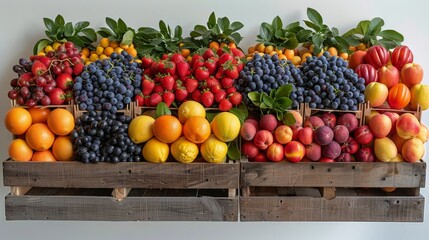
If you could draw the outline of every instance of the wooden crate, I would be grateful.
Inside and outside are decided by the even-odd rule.
[[[316,115],[320,115],[326,112],[338,113],[342,114],[343,113],[350,113],[354,114],[357,118],[359,122],[359,126],[363,125],[364,123],[364,116],[366,108],[366,104],[362,103],[363,104],[358,104],[358,110],[354,111],[350,110],[345,111],[341,110],[325,109],[311,108],[309,107],[309,103],[305,103],[304,105],[303,114],[303,121],[304,121],[311,116]]]
[[[400,115],[405,113],[409,113],[413,114],[421,123],[422,114],[422,110],[420,106],[419,107],[418,105],[416,110],[412,110],[408,105],[406,108],[402,109],[394,109],[390,108],[388,104],[386,103],[378,107],[370,107],[369,103],[368,101],[365,105],[364,114],[365,117],[370,116],[371,112],[372,111],[376,111],[381,113],[386,112],[394,112],[399,114]]]
[[[296,164],[287,162],[271,163],[259,163],[242,161],[241,166],[241,183],[242,191],[240,199],[240,211],[241,221],[338,221],[415,222],[422,222],[424,214],[424,198],[420,193],[420,188],[425,187],[426,162],[410,163],[405,162],[397,163],[385,163],[381,162],[369,163],[360,162],[346,163],[339,163],[301,162]],[[379,189],[392,187],[398,188],[389,194]]]
[[[186,164],[171,162],[159,164],[145,162],[135,163],[129,163],[123,162],[115,164],[106,163],[88,164],[77,162],[59,162],[53,163],[31,162],[18,162],[7,160],[3,162],[4,186],[11,186],[11,193],[6,198],[6,220],[115,220],[138,221],[142,220],[165,221],[238,221],[238,213],[239,163],[231,162],[216,164],[201,162]]]

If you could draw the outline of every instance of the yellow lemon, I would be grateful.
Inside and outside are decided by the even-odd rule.
[[[184,137],[181,137],[174,142],[173,143],[170,148],[173,158],[182,163],[190,163],[194,161],[198,155],[199,151],[198,146],[194,143],[191,142]]]
[[[228,147],[226,143],[221,141],[218,139],[213,135],[212,135],[201,145],[200,150],[202,156],[207,162],[214,163],[218,163],[225,162],[228,149]]]
[[[160,141],[155,138],[153,138],[148,141],[147,141],[142,150],[142,155],[145,160],[149,162],[158,163],[162,163],[166,161],[168,157],[169,153],[169,145]]]
[[[229,112],[223,112],[216,115],[210,124],[212,132],[213,132],[218,139],[224,142],[229,142],[233,140],[238,137],[240,131],[241,125],[239,120],[238,117],[233,114]]]
[[[188,118],[195,116],[206,117],[206,112],[203,106],[199,103],[195,101],[187,101],[183,103],[182,103],[179,108],[178,111],[178,115],[179,121],[183,124],[185,123]]]
[[[142,143],[147,141],[153,137],[153,134],[152,129],[155,119],[149,116],[142,115],[133,119],[130,123],[128,130],[128,134],[131,140],[135,143]]]

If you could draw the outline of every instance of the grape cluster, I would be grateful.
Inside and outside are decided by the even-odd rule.
[[[248,61],[243,69],[240,73],[240,78],[236,82],[236,87],[238,91],[243,93],[243,99],[248,103],[247,93],[254,91],[269,93],[272,89],[276,89],[285,84],[295,84],[296,81],[301,80],[300,70],[293,65],[290,61],[278,59],[277,53],[271,56],[267,54],[260,56],[259,54],[255,54],[252,59]],[[297,105],[291,107],[297,107]]]
[[[105,110],[114,113],[125,108],[125,106],[131,102],[135,95],[141,93],[141,83],[142,73],[141,64],[131,60],[134,58],[125,51],[122,51],[121,54],[113,53],[109,59],[99,60],[86,66],[81,75],[75,78],[75,82],[73,86],[75,93],[75,101],[81,110]]]
[[[121,162],[139,162],[143,160],[141,155],[142,147],[132,142],[128,135],[128,128],[131,118],[124,115],[118,115],[112,114],[108,111],[88,111],[80,117],[76,119],[76,126],[71,135],[71,139],[74,145],[74,150],[78,160],[85,163],[110,162],[114,163]]]
[[[302,78],[295,81],[295,88],[290,97],[295,105],[301,103],[309,103],[310,108],[330,109],[339,110],[350,110],[354,111],[358,110],[357,104],[365,101],[364,97],[365,83],[364,79],[359,77],[352,69],[347,68],[347,62],[340,58],[334,56],[330,56],[329,52],[325,52],[321,57],[308,57],[302,65],[301,70]]]

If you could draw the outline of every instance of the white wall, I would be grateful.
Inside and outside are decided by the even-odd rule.
[[[306,18],[306,7],[312,7],[320,11],[328,25],[338,27],[341,32],[356,25],[358,21],[378,16],[384,19],[387,27],[398,30],[406,36],[405,43],[413,50],[416,62],[421,64],[425,70],[429,72],[428,46],[429,38],[428,15],[429,2],[420,0],[395,1],[385,0],[374,1],[366,0],[337,1],[331,0],[295,0],[233,1],[229,0],[207,1],[186,0],[174,1],[159,0],[155,1],[129,0],[131,1],[95,0],[51,1],[47,0],[27,1],[11,0],[3,1],[0,10],[0,97],[0,119],[2,119],[10,105],[7,96],[9,81],[14,75],[11,69],[20,57],[30,56],[33,44],[44,35],[43,17],[53,18],[59,13],[63,15],[67,21],[75,22],[85,20],[90,21],[92,27],[97,28],[104,25],[106,15],[115,19],[121,17],[129,25],[136,28],[143,26],[157,26],[158,20],[163,19],[171,25],[181,24],[186,34],[196,24],[204,24],[212,11],[216,12],[217,16],[227,16],[232,20],[238,20],[246,24],[241,32],[245,38],[240,46],[245,49],[254,42],[260,23],[264,21],[271,21],[274,16],[279,15],[288,22]],[[429,230],[429,210],[426,206],[425,222],[416,224],[400,223],[293,223],[289,222],[277,223],[229,223],[157,222],[84,222],[34,221],[5,221],[4,206],[4,196],[8,193],[8,189],[0,186],[0,239],[29,239],[33,240],[68,239],[160,239],[249,239],[350,239],[384,239],[395,240],[428,238]],[[7,147],[11,137],[1,123],[0,161],[7,158]],[[429,125],[428,116],[426,112],[422,121]],[[421,192],[428,197],[429,191],[425,189]],[[429,84],[427,77],[424,82]]]

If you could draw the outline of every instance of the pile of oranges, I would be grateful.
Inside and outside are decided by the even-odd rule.
[[[129,54],[135,58],[137,57],[137,52],[133,44],[128,45],[120,44],[119,42],[115,41],[110,41],[109,38],[102,38],[97,46],[95,50],[91,51],[87,48],[82,48],[81,52],[82,56],[83,59],[86,65],[97,60],[101,60],[109,58],[113,52],[115,52],[119,54],[123,51],[125,51]]]
[[[59,108],[52,110],[48,108],[33,108],[27,109],[20,107],[13,107],[7,113],[5,119],[6,128],[16,137],[11,142],[8,150],[10,158],[16,161],[43,161],[47,162],[60,161],[71,161],[73,158],[73,146],[68,135],[74,128],[74,117],[69,111]]]

